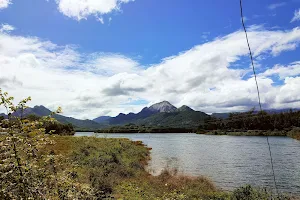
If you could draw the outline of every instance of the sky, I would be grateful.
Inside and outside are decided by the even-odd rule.
[[[0,88],[15,97],[16,101],[31,95],[32,99],[28,106],[43,105],[53,110],[61,105],[64,115],[84,119],[92,119],[99,116],[115,116],[121,113],[138,112],[144,107],[165,100],[178,107],[186,105],[194,109],[209,113],[222,112],[245,111],[258,106],[256,87],[250,62],[248,49],[241,23],[239,1],[201,0],[32,0],[0,0]],[[300,0],[243,0],[244,17],[254,58],[263,109],[300,108]]]

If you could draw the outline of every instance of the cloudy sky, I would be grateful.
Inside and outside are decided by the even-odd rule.
[[[217,112],[244,111],[253,107],[258,108],[256,88],[250,64],[245,36],[241,28],[239,2],[235,0],[224,1],[216,0],[164,0],[0,0],[0,88],[19,99],[29,96],[33,99],[29,106],[44,105],[51,109],[61,105],[65,115],[83,119],[106,115],[114,116],[120,113],[138,112],[141,108],[166,99],[176,106],[186,105],[208,113]],[[277,108],[300,108],[300,51],[298,47],[300,42],[300,0],[244,0],[245,21],[249,32],[249,39],[254,55],[262,101],[264,109]]]

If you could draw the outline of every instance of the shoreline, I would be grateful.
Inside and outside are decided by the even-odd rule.
[[[298,140],[300,140],[300,131],[299,127],[288,131],[286,130],[279,131],[261,130],[246,130],[242,131],[236,130],[230,131],[232,130],[215,130],[203,133],[198,133],[196,134],[213,135],[219,135],[238,136],[265,136],[284,137],[289,137]]]

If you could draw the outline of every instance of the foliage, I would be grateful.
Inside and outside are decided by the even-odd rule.
[[[162,199],[160,200],[169,199],[179,200],[200,199],[216,199],[216,197],[223,197],[219,199],[225,199],[229,194],[217,190],[215,186],[207,179],[203,177],[199,177],[195,178],[183,176],[178,176],[171,171],[165,170],[158,176],[154,176],[142,177],[138,179],[127,181],[122,182],[117,188],[117,196],[121,199],[144,199],[155,200]]]
[[[298,126],[297,128],[293,128],[292,130],[287,133],[288,136],[295,139],[300,140],[300,129]]]
[[[134,122],[132,123],[141,124],[145,124],[151,126],[166,126],[174,128],[179,128],[196,129],[199,124],[203,124],[204,120],[208,118],[209,116],[203,112],[191,110],[187,110],[183,111],[179,111],[167,113],[158,113],[151,116],[145,119]]]
[[[45,132],[48,134],[68,135],[74,135],[75,133],[74,129],[72,124],[63,124],[55,120],[50,120],[52,121],[46,121],[43,125],[44,129],[45,127]],[[25,118],[29,120],[30,121],[37,121],[41,119],[42,117],[37,116],[33,114],[31,114],[25,117]]]
[[[23,110],[30,98],[23,100],[16,106],[12,103],[14,99],[0,90],[0,106],[6,107],[8,119],[0,119],[0,125],[7,134],[0,137],[0,199],[116,199],[160,199],[164,200],[169,199],[213,199],[217,200],[258,199],[276,199],[271,193],[260,189],[255,189],[249,186],[239,188],[232,193],[223,192],[217,189],[208,179],[201,177],[196,178],[183,176],[179,176],[174,172],[164,171],[157,177],[149,175],[144,168],[149,158],[149,150],[140,141],[134,142],[127,139],[114,139],[90,137],[75,137],[51,135],[45,133],[53,133],[53,130],[46,130],[45,125],[57,122],[50,116],[62,112],[60,108],[49,116],[38,118],[34,117],[22,118],[11,115],[18,110]],[[281,195],[279,199],[287,199]]]
[[[104,129],[99,130],[96,132],[101,133],[184,133],[193,132],[197,131],[195,129],[187,128],[183,128],[165,127],[161,127],[142,125],[136,125],[131,123],[123,126],[114,126]]]
[[[145,146],[138,142],[133,142],[127,139],[115,139],[87,137],[55,137],[56,144],[52,148],[57,151],[70,158],[70,161],[75,165],[79,180],[92,186],[96,193],[96,197],[99,198],[110,197],[113,192],[115,187],[123,180],[137,177],[142,174],[146,173],[144,167],[149,155],[149,150]]]
[[[198,131],[204,130],[202,129],[211,131],[214,130],[220,130],[215,134],[227,134],[231,132],[240,132],[240,134],[252,135],[271,135],[269,134],[276,135],[288,135],[291,130],[295,129],[295,127],[300,127],[300,111],[293,112],[291,109],[289,112],[277,113],[272,113],[262,112],[256,113],[252,110],[244,113],[231,113],[227,119],[223,119],[211,117],[205,121],[204,125],[199,126]],[[249,130],[262,130],[255,133],[253,131],[249,133]],[[294,137],[298,138],[297,133],[293,133]],[[271,130],[273,132],[267,132]]]
[[[290,199],[290,198],[281,194],[278,195],[272,194],[272,192],[264,188],[255,188],[249,185],[246,185],[246,186],[238,188],[232,193],[231,198],[233,200],[254,200],[252,199],[267,200],[271,199],[274,200],[286,200]]]
[[[93,192],[89,185],[77,183],[75,178],[72,175],[72,171],[60,166],[67,162],[64,158],[47,151],[41,153],[41,149],[47,145],[53,145],[53,141],[48,138],[43,127],[44,123],[50,123],[54,120],[50,116],[41,118],[39,121],[30,121],[30,120],[12,116],[12,113],[18,110],[26,108],[26,103],[32,99],[29,97],[23,100],[16,106],[13,103],[14,97],[9,97],[7,92],[2,93],[0,88],[0,106],[4,106],[7,112],[8,120],[2,120],[1,124],[5,123],[6,127],[4,131],[8,133],[1,137],[0,140],[0,199],[77,199],[85,196],[87,197],[91,196]],[[58,114],[61,110],[60,108],[57,111]]]

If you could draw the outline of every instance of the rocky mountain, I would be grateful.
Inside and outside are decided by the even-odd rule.
[[[32,108],[30,108],[30,107],[23,110],[23,114],[21,110],[19,110],[13,113],[12,115],[14,116],[21,117],[22,115],[25,116],[32,114],[38,116],[47,116],[51,114],[51,111],[45,107],[41,105],[39,106],[35,106]]]
[[[118,116],[110,118],[102,123],[108,122],[107,123],[110,125],[124,124],[129,123],[133,123],[134,121],[144,119],[152,115],[157,113],[161,113],[165,112],[168,113],[173,112],[177,110],[177,108],[168,102],[166,101],[162,101],[164,102],[157,103],[149,107],[146,107],[142,109],[139,113],[130,113],[128,114],[120,113]]]
[[[131,113],[127,114],[121,113],[115,117],[109,118],[100,122],[103,124],[110,125],[122,125],[131,123],[136,124],[142,124],[152,126],[180,127],[194,128],[203,122],[206,117],[210,116],[205,113],[196,111],[185,105],[179,108],[177,108],[167,101],[162,101],[164,102],[157,103],[149,107],[145,107],[138,113]]]
[[[148,108],[149,110],[157,113],[160,112],[162,113],[163,112],[167,113],[174,112],[178,109],[167,101],[162,101],[164,102],[157,103],[153,105]]]
[[[195,111],[189,107],[185,105],[184,105],[182,106],[176,110],[180,112],[187,111]]]

